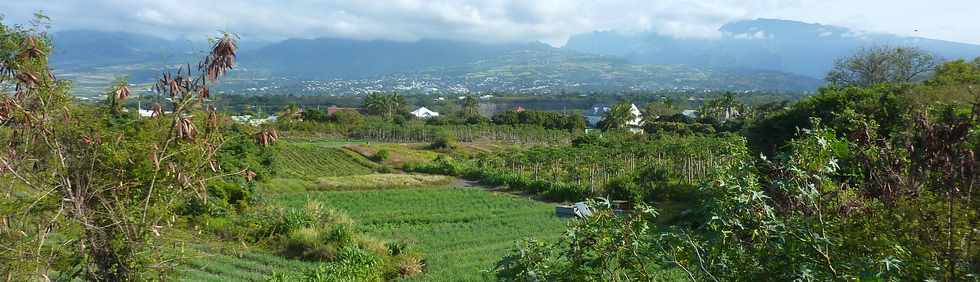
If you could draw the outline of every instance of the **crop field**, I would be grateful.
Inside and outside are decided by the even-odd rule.
[[[356,153],[348,150],[332,146],[313,143],[299,144],[282,144],[276,151],[275,170],[279,172],[278,178],[292,178],[306,180],[313,180],[322,177],[371,174],[378,165]]]
[[[456,178],[442,175],[418,174],[371,174],[367,175],[356,175],[350,176],[328,177],[321,178],[316,181],[314,186],[306,188],[313,190],[363,190],[385,188],[385,189],[398,188],[409,188],[421,186],[448,185],[457,179]]]
[[[182,281],[264,281],[275,272],[299,272],[316,266],[317,263],[281,257],[269,251],[255,248],[245,250],[238,246],[232,246],[212,241],[208,242],[196,241],[186,246],[186,260],[176,270],[175,280]]]
[[[406,163],[428,162],[436,158],[439,154],[436,152],[423,149],[427,144],[395,144],[389,143],[387,144],[357,144],[344,146],[344,148],[355,152],[365,157],[374,157],[378,152],[383,150],[389,152],[389,157],[383,161],[384,164],[396,167],[399,167]]]
[[[563,232],[566,222],[554,216],[554,209],[552,205],[517,197],[509,194],[489,192],[478,188],[423,187],[408,189],[357,191],[335,191],[280,193],[274,198],[283,206],[301,206],[309,199],[320,200],[328,206],[347,211],[363,231],[380,238],[414,241],[425,255],[426,268],[424,274],[413,278],[414,281],[483,281],[489,279],[483,271],[491,269],[497,261],[511,250],[517,241],[530,237],[543,240],[554,240]]]

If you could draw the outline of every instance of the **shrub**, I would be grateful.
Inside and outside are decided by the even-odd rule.
[[[378,162],[382,162],[388,160],[390,156],[390,152],[386,149],[382,149],[378,151],[373,155],[373,159]]]
[[[602,146],[606,146],[610,144],[609,140],[602,135],[596,133],[588,134],[579,136],[572,140],[572,146],[579,147],[587,145]]]
[[[318,267],[310,269],[299,275],[290,275],[282,273],[274,273],[266,280],[274,282],[300,281],[317,282],[376,281],[384,281],[385,277],[382,261],[378,256],[357,248],[350,247],[339,250],[336,257],[336,260],[320,264]]]
[[[283,252],[286,256],[317,260],[333,260],[336,256],[339,249],[344,246],[340,242],[332,241],[329,235],[330,231],[323,230],[323,227],[307,227],[291,231],[284,240],[283,244]]]
[[[430,148],[435,149],[446,150],[450,150],[454,149],[457,145],[457,140],[456,136],[451,133],[447,131],[439,131],[435,139],[430,146]]]

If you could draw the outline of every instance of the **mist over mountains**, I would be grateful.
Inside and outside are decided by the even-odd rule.
[[[907,37],[877,33],[868,33],[835,26],[771,19],[758,19],[730,23],[719,28],[723,37],[715,39],[680,39],[653,33],[625,34],[609,31],[577,35],[571,37],[563,49],[620,57],[634,63],[647,64],[680,64],[704,66],[746,68],[782,71],[819,78],[824,76],[830,69],[835,59],[850,54],[861,47],[877,45],[916,46],[945,59],[971,58],[980,56],[980,46],[962,43],[916,37]]]
[[[252,78],[280,78],[287,81],[329,81],[316,84],[321,93],[351,94],[372,90],[395,90],[411,92],[448,92],[503,91],[551,93],[561,91],[739,90],[744,91],[812,91],[822,84],[822,78],[835,59],[849,54],[862,46],[883,45],[916,46],[946,59],[980,57],[980,46],[939,40],[860,32],[840,27],[783,20],[760,19],[730,23],[720,27],[721,37],[710,39],[686,39],[648,33],[625,34],[612,31],[600,31],[572,36],[564,47],[557,48],[541,43],[510,43],[492,44],[430,39],[408,42],[378,40],[368,41],[329,38],[309,39],[290,39],[274,43],[241,41],[240,70]],[[170,40],[135,34],[91,31],[64,31],[52,34],[56,49],[52,58],[53,66],[69,71],[103,71],[107,75],[129,75],[135,83],[147,82],[153,74],[177,64],[194,63],[193,58],[208,47],[204,41]],[[302,92],[311,86],[294,87]]]

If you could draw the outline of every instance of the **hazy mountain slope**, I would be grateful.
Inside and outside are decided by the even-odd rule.
[[[415,77],[427,79],[450,79],[473,89],[485,91],[545,89],[574,91],[603,90],[622,90],[643,91],[693,89],[808,91],[817,88],[822,82],[814,78],[771,71],[719,68],[702,68],[683,65],[671,65],[633,64],[621,59],[548,48],[513,50],[499,56],[461,65],[431,69],[418,73]]]
[[[204,50],[206,43],[196,43],[185,40],[168,40],[150,36],[128,33],[79,30],[55,32],[51,35],[55,48],[50,60],[56,68],[77,68],[105,66],[123,64],[175,61],[179,59],[190,58],[194,50]]]
[[[980,46],[939,40],[860,32],[840,27],[783,20],[759,19],[729,23],[720,28],[722,36],[716,39],[679,39],[650,32],[626,35],[614,32],[597,32],[573,36],[563,48],[569,50],[622,57],[633,63],[658,64],[683,64],[713,67],[733,67],[776,70],[817,77],[822,77],[830,68],[835,59],[849,54],[860,47],[885,44],[905,46],[917,46],[947,59],[980,57]]]
[[[379,40],[367,41],[321,38],[323,39],[291,39],[242,54],[240,61],[249,66],[266,69],[280,75],[309,79],[348,78],[361,78],[396,73],[414,71],[430,67],[461,64],[480,59],[499,55],[507,51],[531,47],[534,44],[521,44],[497,45],[438,40],[423,40],[415,42],[400,42]]]
[[[361,93],[378,90],[433,92],[506,91],[545,93],[560,91],[639,91],[681,89],[811,91],[821,84],[817,79],[772,71],[759,71],[725,65],[712,66],[682,65],[683,61],[660,60],[653,64],[639,64],[619,58],[566,50],[539,43],[511,44],[487,44],[441,40],[423,40],[415,42],[367,41],[340,39],[292,39],[242,51],[238,59],[238,74],[226,79],[225,84],[243,84],[238,87],[227,85],[229,90],[267,91],[268,87],[292,86],[290,93]],[[56,54],[52,60],[59,69],[59,75],[76,81],[77,89],[91,96],[100,94],[114,77],[128,76],[133,84],[148,83],[164,69],[178,64],[195,63],[200,50],[207,49],[203,43],[174,41],[122,33],[77,32],[55,34]],[[270,79],[276,80],[276,85],[257,85]],[[674,49],[692,49],[682,44]]]

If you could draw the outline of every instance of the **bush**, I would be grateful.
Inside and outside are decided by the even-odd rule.
[[[275,273],[270,276],[268,281],[282,282],[291,281],[328,282],[367,281],[384,281],[385,279],[383,260],[376,255],[357,248],[349,247],[341,249],[337,252],[336,260],[318,265],[318,267],[308,270],[301,275],[296,276],[279,273]]]
[[[456,136],[451,133],[447,131],[439,131],[435,139],[430,146],[431,149],[450,150],[454,149],[457,145],[457,140]]]
[[[390,152],[386,149],[382,149],[378,151],[372,157],[374,161],[381,162],[388,160],[390,156]]]
[[[576,147],[581,147],[587,145],[602,146],[606,146],[610,144],[609,140],[601,134],[595,133],[587,134],[579,136],[572,140],[572,145]]]

